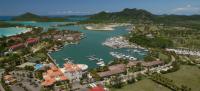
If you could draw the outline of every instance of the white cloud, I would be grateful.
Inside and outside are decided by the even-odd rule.
[[[200,7],[196,7],[191,5],[192,4],[189,4],[183,7],[179,7],[172,10],[171,10],[170,14],[200,14]]]

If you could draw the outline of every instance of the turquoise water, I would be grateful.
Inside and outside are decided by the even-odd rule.
[[[82,39],[79,44],[75,45],[69,45],[65,46],[62,50],[55,52],[54,52],[50,54],[55,60],[56,58],[56,63],[60,65],[58,66],[63,66],[64,60],[66,58],[70,58],[75,61],[72,62],[77,63],[86,64],[91,68],[97,67],[96,62],[94,61],[89,61],[87,57],[87,56],[96,55],[96,57],[101,58],[106,62],[104,63],[109,63],[113,58],[109,53],[112,51],[116,52],[115,51],[133,56],[139,59],[143,59],[144,54],[146,54],[146,52],[142,50],[136,49],[142,52],[130,52],[126,51],[128,50],[127,48],[121,49],[113,49],[102,45],[102,41],[103,42],[108,38],[115,36],[128,34],[128,32],[126,28],[124,27],[118,27],[113,31],[96,31],[86,30],[82,27],[84,27],[84,25],[72,25],[74,26],[69,26],[55,27],[59,30],[63,30],[65,29],[70,30],[79,31],[84,33],[86,38]],[[52,25],[64,23],[65,22],[16,22],[18,23],[26,25],[38,26],[46,28],[51,28]]]
[[[17,28],[13,27],[10,27],[6,28],[0,28],[0,37],[3,36],[9,36],[19,34],[23,32],[26,32],[28,30],[25,28]]]
[[[109,54],[111,51],[115,51],[126,54],[131,55],[139,59],[142,59],[145,53],[147,53],[142,50],[139,50],[143,53],[141,54],[142,53],[131,52],[133,53],[128,52],[126,48],[122,49],[115,49],[109,48],[105,46],[102,45],[102,41],[103,43],[106,39],[114,36],[123,35],[127,34],[128,32],[125,27],[118,27],[113,31],[98,31],[84,30],[83,25],[81,26],[73,26],[61,27],[58,29],[64,29],[77,30],[82,32],[85,34],[86,38],[80,41],[81,42],[77,45],[70,45],[66,46],[60,51],[51,53],[51,56],[55,59],[56,59],[59,66],[63,66],[62,65],[65,61],[63,60],[67,57],[69,57],[74,60],[74,63],[79,63],[86,64],[91,68],[97,67],[96,62],[94,61],[89,61],[87,57],[88,56],[92,55],[96,55],[96,57],[104,59],[105,64],[106,63],[108,63],[114,58]]]

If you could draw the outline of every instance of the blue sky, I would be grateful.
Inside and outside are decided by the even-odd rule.
[[[155,14],[184,14],[188,15],[195,14],[200,14],[200,0],[0,0],[0,16],[11,15],[11,16],[16,15],[18,15],[26,12],[30,12],[35,13],[41,15],[84,15],[96,13],[102,11],[107,11],[112,12],[119,11],[125,8],[134,8],[145,9]]]

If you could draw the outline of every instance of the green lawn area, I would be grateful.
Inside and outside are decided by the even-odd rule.
[[[142,80],[138,82],[122,87],[124,88],[118,89],[113,89],[110,91],[171,91],[171,90],[165,87],[154,82],[149,79],[145,79],[143,80]]]
[[[194,66],[192,66],[185,65],[181,66],[181,69],[176,72],[165,74],[164,76],[170,79],[174,80],[174,81],[179,87],[182,83],[182,85],[185,85],[191,88],[192,90],[193,91],[200,91],[200,69],[198,67]]]

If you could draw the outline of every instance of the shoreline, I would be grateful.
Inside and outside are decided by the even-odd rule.
[[[85,28],[88,30],[92,30],[96,31],[94,30],[99,31],[113,31],[115,29],[112,27],[108,27],[96,28],[93,26],[86,26]]]
[[[26,28],[26,27],[8,27],[8,28],[15,28],[15,29],[18,29],[21,28],[21,30],[20,30],[21,32],[16,34],[9,34],[9,35],[0,35],[1,38],[2,36],[6,36],[6,37],[12,37],[12,36],[16,36],[16,35],[25,34],[25,33],[31,32],[32,30],[31,28]],[[22,30],[22,31],[21,30]]]
[[[85,29],[89,30],[98,31],[111,31],[115,30],[116,27],[121,26],[127,26],[131,24],[90,24],[92,25],[87,25],[86,24]]]

